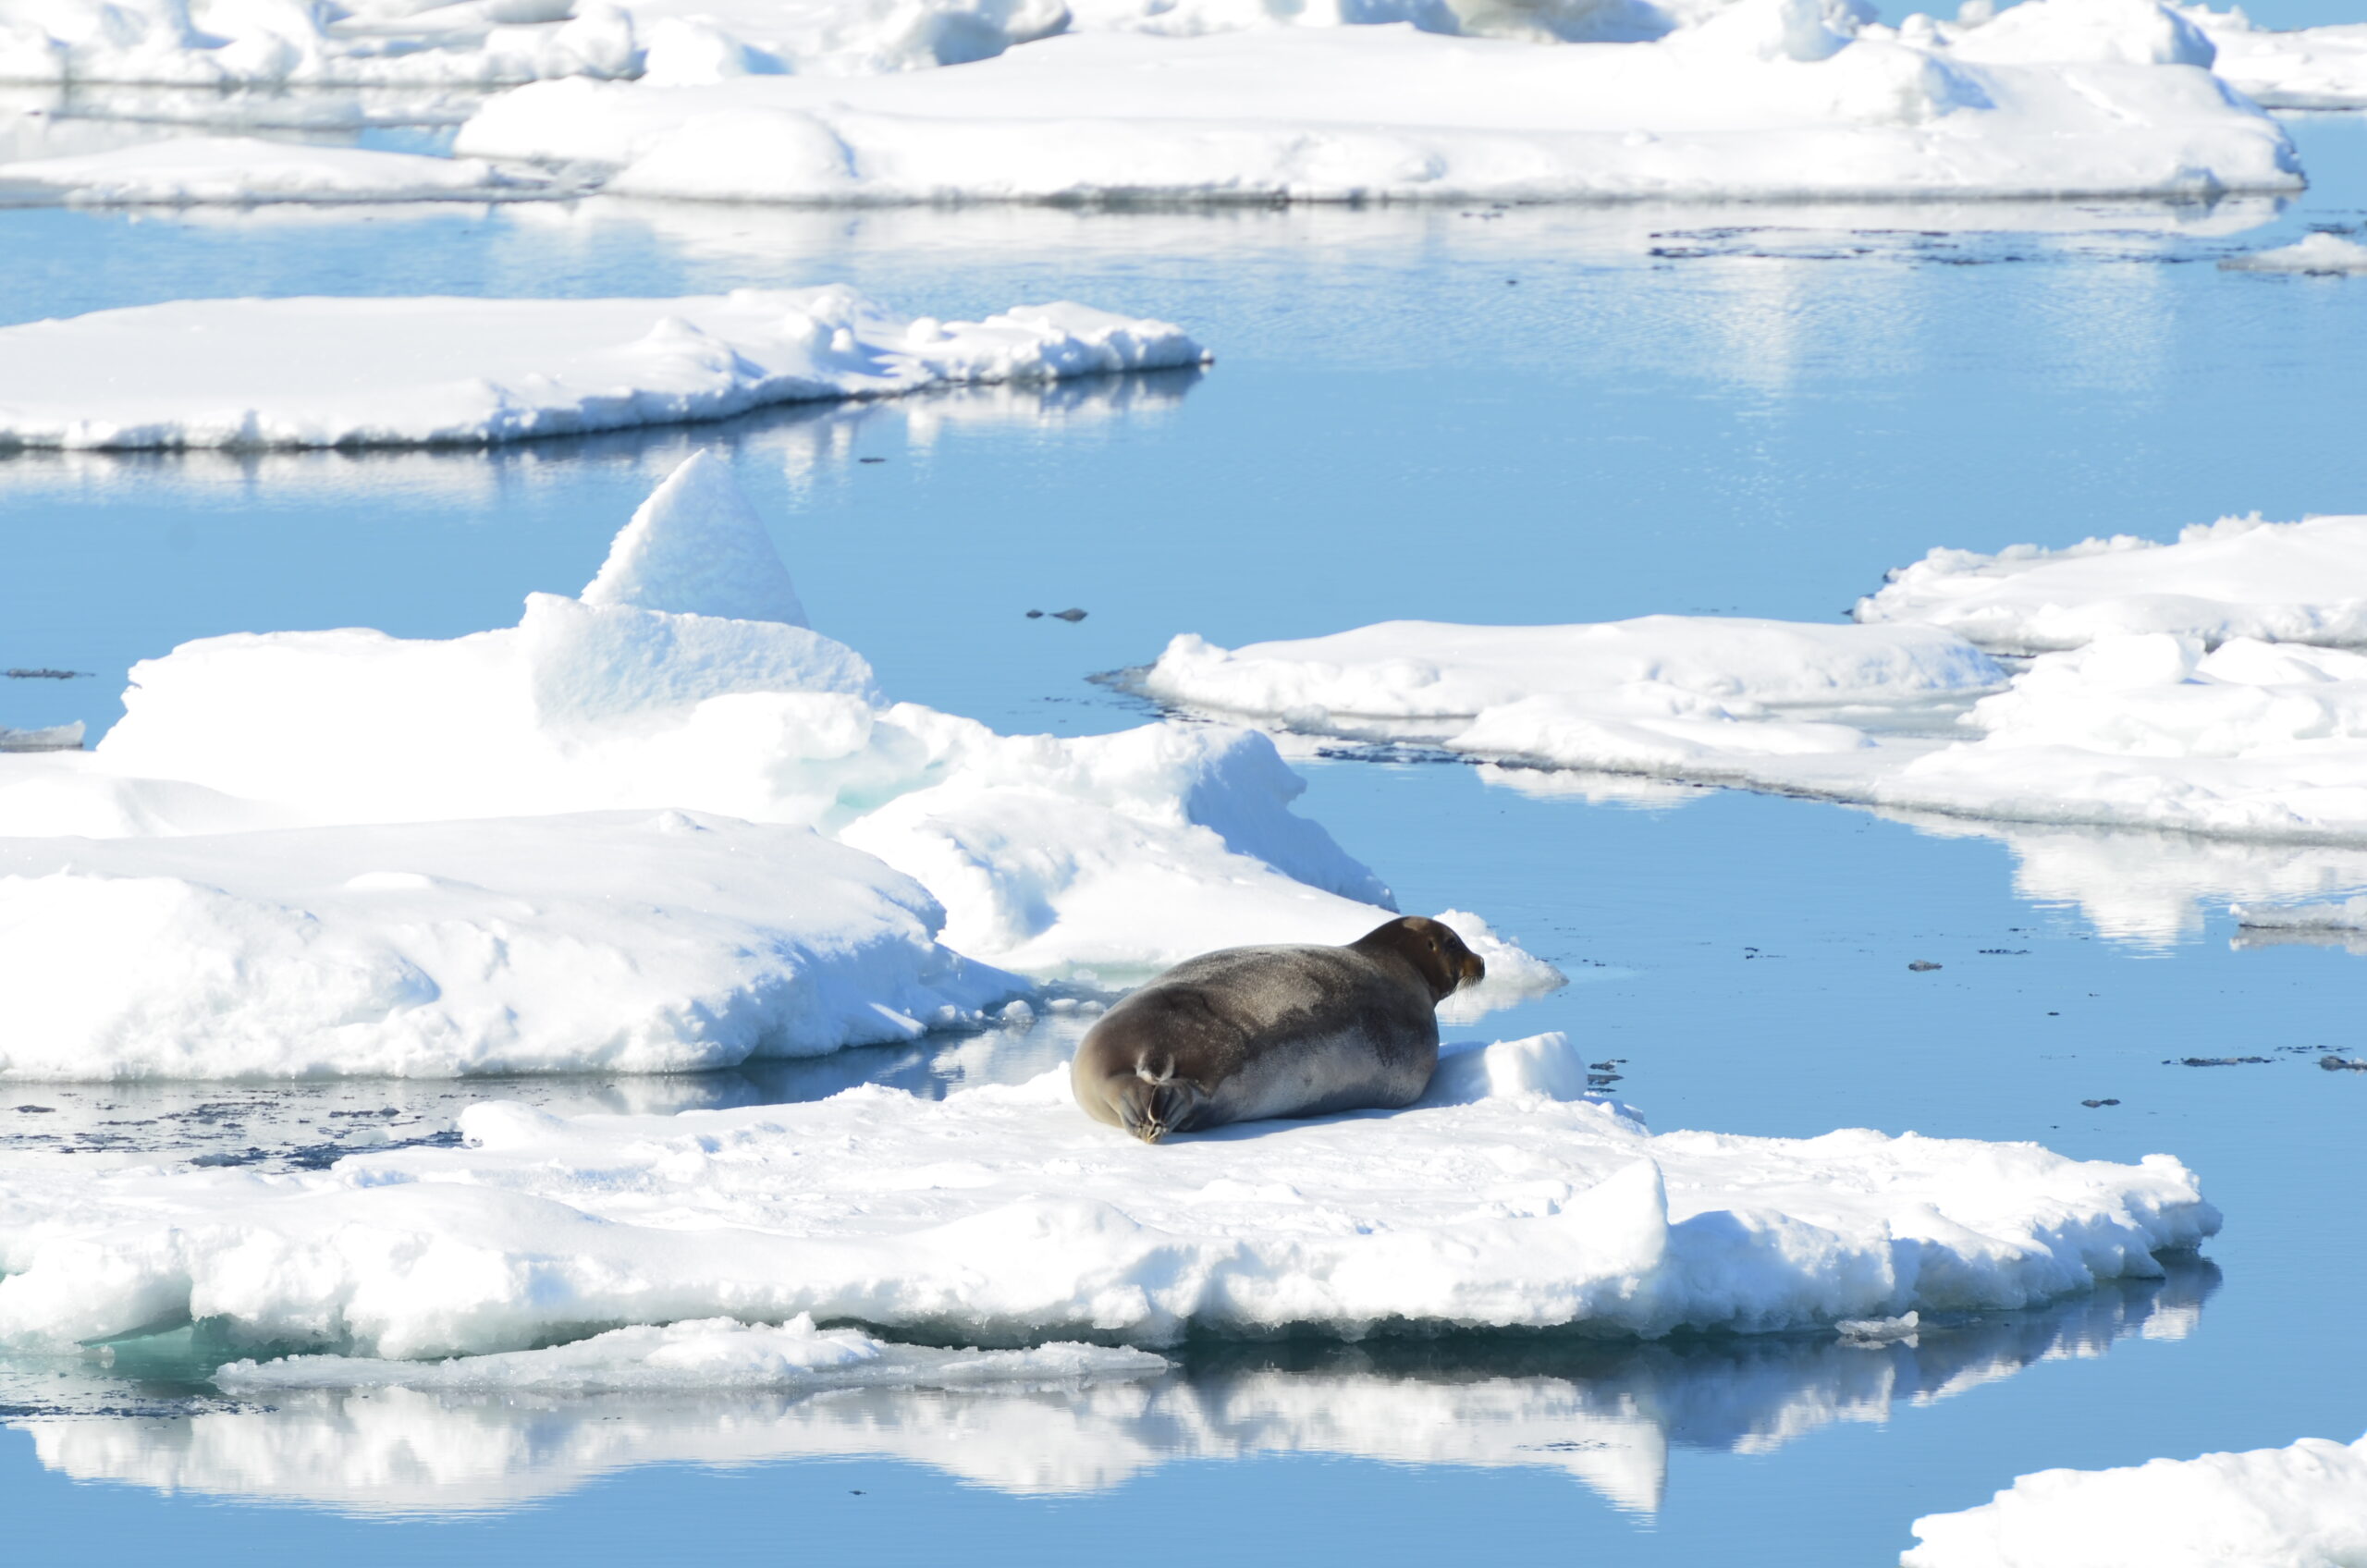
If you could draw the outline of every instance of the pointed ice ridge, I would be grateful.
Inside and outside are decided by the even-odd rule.
[[[808,622],[790,575],[754,507],[734,479],[727,461],[704,448],[682,462],[644,502],[616,538],[601,569],[580,597],[594,606],[626,606],[653,610],[807,627]]]

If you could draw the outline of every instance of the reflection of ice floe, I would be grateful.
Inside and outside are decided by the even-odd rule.
[[[2177,1339],[2189,1331],[2217,1276],[2208,1264],[2181,1262],[2163,1280],[2118,1281],[2052,1307],[1925,1327],[1915,1343],[1854,1344],[1823,1336],[1699,1340],[1638,1346],[1553,1339],[1199,1344],[1180,1354],[1181,1374],[1157,1380],[984,1391],[848,1390],[814,1397],[711,1393],[705,1397],[483,1395],[398,1390],[271,1393],[269,1408],[196,1408],[129,1420],[106,1382],[77,1375],[82,1412],[44,1385],[52,1415],[18,1420],[45,1466],[79,1479],[363,1512],[457,1512],[517,1507],[631,1466],[674,1463],[736,1465],[817,1457],[881,1456],[930,1466],[978,1485],[1025,1494],[1106,1490],[1171,1463],[1315,1453],[1404,1463],[1559,1470],[1627,1510],[1662,1508],[1670,1448],[1769,1452],[1836,1423],[1879,1423],[2054,1359],[2102,1355],[2124,1335]]]
[[[2239,1562],[2250,1568],[2344,1568],[2367,1560],[2367,1438],[2350,1443],[2306,1438],[2286,1448],[2206,1454],[2191,1460],[2156,1459],[2137,1466],[2094,1471],[2055,1469],[2021,1476],[1985,1505],[1915,1519],[1912,1528],[1919,1542],[1900,1558],[1905,1568],[2207,1568]]]
[[[521,1348],[602,1326],[717,1316],[856,1320],[960,1343],[1092,1336],[1172,1344],[1192,1329],[1270,1330],[1302,1323],[1354,1332],[1400,1323],[1660,1334],[1687,1327],[1774,1332],[1855,1318],[2017,1307],[2121,1276],[2158,1277],[2156,1254],[2194,1247],[2219,1224],[2189,1172],[2165,1155],[2132,1165],[2070,1160],[2035,1146],[1842,1131],[1807,1141],[1650,1132],[1616,1108],[1584,1098],[1584,1054],[1550,1035],[1463,1055],[1417,1109],[1284,1124],[1249,1124],[1153,1149],[1088,1121],[1073,1107],[1064,1069],[1015,1087],[983,1086],[932,1102],[870,1086],[818,1102],[656,1118],[557,1118],[518,1104],[481,1103],[460,1118],[466,1146],[355,1156],[323,1172],[18,1168],[0,1179],[0,1340],[55,1347],[195,1319],[251,1341],[407,1358]]]
[[[2002,843],[2016,856],[2015,887],[2019,895],[2037,903],[2075,906],[2107,937],[2148,945],[2166,945],[2200,933],[2206,914],[2235,904],[2321,899],[2367,885],[2367,847],[2263,843],[2170,833],[1987,823],[1908,812],[1883,812],[1932,836],[1991,839]]]
[[[1037,380],[1200,364],[1206,353],[1177,327],[1064,302],[1017,308],[977,323],[897,317],[845,287],[667,300],[483,300],[421,298],[183,300],[0,328],[0,446],[123,448],[469,445],[728,416],[774,403],[899,395],[935,386]]]

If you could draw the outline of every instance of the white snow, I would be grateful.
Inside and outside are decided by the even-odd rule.
[[[2306,1438],[2287,1448],[2206,1454],[2192,1460],[2154,1459],[2141,1465],[2089,1472],[2057,1468],[2022,1476],[1988,1503],[1956,1513],[1927,1515],[1912,1525],[1920,1544],[1902,1554],[1902,1568],[2200,1568],[2240,1562],[2246,1568],[2349,1568],[2367,1560],[2367,1438],[2351,1444]]]
[[[54,203],[104,205],[506,200],[550,193],[551,180],[534,174],[497,169],[486,162],[233,137],[193,137],[148,142],[95,153],[0,163],[0,205]]]
[[[2367,646],[2367,516],[2316,517],[2294,523],[2265,523],[2256,515],[2189,527],[2168,545],[2128,534],[2089,539],[2057,550],[2018,544],[1991,555],[1944,547],[1888,574],[1885,587],[1858,602],[1853,613],[1863,623],[1919,623],[1945,629],[1994,652],[2033,654],[2077,649],[2101,635],[2168,631],[2215,645],[2238,637],[2339,646]]]
[[[1696,762],[1716,768],[1737,759],[1856,752],[1871,744],[1858,725],[1965,701],[2005,685],[2006,671],[1957,637],[1920,627],[1825,626],[1733,618],[1657,616],[1613,623],[1504,628],[1397,620],[1324,637],[1220,649],[1188,632],[1176,637],[1140,680],[1147,695],[1198,709],[1275,720],[1291,729],[1364,739],[1415,741],[1487,755],[1591,767],[1684,773]]]
[[[778,1326],[717,1318],[619,1329],[566,1344],[434,1362],[391,1361],[318,1355],[233,1363],[217,1369],[213,1379],[227,1391],[269,1393],[291,1390],[402,1388],[451,1393],[558,1394],[801,1390],[852,1387],[960,1388],[999,1383],[1078,1383],[1091,1378],[1143,1378],[1167,1370],[1165,1358],[1138,1349],[1068,1342],[1021,1350],[942,1349],[887,1342],[852,1329],[819,1329],[809,1314]]]
[[[2201,31],[2215,47],[2214,71],[2233,86],[2264,106],[2287,109],[2337,109],[2367,106],[2367,22],[2340,23],[2298,30],[2272,30],[2254,25],[2237,6],[2220,12],[2194,4],[2179,7],[2179,13]]]
[[[2367,275],[2367,244],[2334,233],[2319,231],[2289,245],[2227,258],[2219,264],[2228,270],[2324,276]]]
[[[581,596],[583,604],[806,626],[810,625],[791,581],[760,518],[732,478],[729,462],[704,450],[684,460],[651,495],[612,543],[608,557]]]
[[[670,811],[140,839],[0,839],[0,991],[9,998],[10,1028],[0,1047],[0,1078],[425,1076],[558,1071],[674,1072],[915,1037],[930,1027],[982,1023],[985,1011],[1031,989],[1024,981],[960,958],[933,940],[944,915],[922,888],[867,855],[800,829]]]
[[[0,328],[0,444],[73,448],[157,448],[473,444],[727,416],[773,403],[898,395],[941,385],[1028,381],[1201,363],[1207,354],[1177,327],[1065,302],[1017,308],[974,324],[896,316],[843,286],[665,300],[493,300],[425,297],[184,300]]]
[[[2298,165],[2281,129],[2194,65],[1976,65],[1872,34],[1846,35],[1809,0],[1739,0],[1709,22],[1653,43],[1556,45],[1440,36],[1400,27],[1303,29],[1169,39],[1108,31],[1054,38],[974,65],[850,80],[747,75],[693,87],[573,80],[541,83],[496,98],[461,129],[462,153],[617,167],[606,189],[618,194],[803,202],[1177,198],[1226,200],[2122,195],[2298,189]]]
[[[1490,1046],[1524,1059],[1476,1082],[1449,1082],[1411,1110],[1245,1126],[1153,1148],[1090,1122],[1071,1101],[1065,1064],[1024,1086],[975,1088],[937,1102],[867,1084],[819,1102],[657,1117],[554,1117],[514,1103],[482,1103],[461,1115],[467,1147],[350,1157],[327,1172],[264,1176],[230,1170],[0,1171],[0,1342],[54,1348],[196,1318],[262,1342],[401,1360],[525,1349],[585,1329],[709,1317],[847,1320],[964,1343],[1030,1342],[1080,1334],[1158,1346],[1195,1328],[1264,1331],[1304,1324],[1355,1335],[1402,1322],[1661,1334],[1682,1326],[1770,1331],[1918,1311],[2017,1308],[2119,1276],[2159,1276],[2155,1253],[2195,1246],[2219,1223],[2188,1170],[2165,1155],[2131,1165],[2073,1161],[2037,1147],[1845,1131],[1805,1141],[1650,1132],[1614,1106],[1561,1099],[1567,1041]]]

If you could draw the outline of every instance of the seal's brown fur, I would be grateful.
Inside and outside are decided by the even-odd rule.
[[[1086,1113],[1153,1143],[1171,1133],[1269,1117],[1306,1117],[1354,1109],[1403,1107],[1421,1096],[1436,1064],[1439,1038],[1434,1007],[1454,990],[1484,977],[1484,963],[1446,925],[1422,917],[1404,917],[1382,925],[1345,947],[1275,946],[1221,949],[1181,962],[1116,1005],[1087,1032],[1073,1065],[1073,1091]]]

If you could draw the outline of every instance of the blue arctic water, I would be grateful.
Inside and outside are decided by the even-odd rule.
[[[695,445],[725,449],[771,516],[816,625],[865,650],[892,692],[1013,728],[1109,729],[1141,713],[1085,676],[1146,661],[1179,631],[1234,643],[1404,616],[1525,622],[1686,610],[1827,618],[1924,548],[2168,531],[2226,513],[2367,510],[2361,385],[2367,283],[2224,274],[2219,256],[2367,220],[2367,122],[2296,119],[2314,189],[2287,209],[1620,209],[1608,212],[787,214],[644,207],[184,219],[0,213],[0,293],[11,320],[215,292],[664,293],[838,280],[946,316],[1058,294],[1184,322],[1220,355],[1207,374],[822,411],[491,454],[162,459],[0,458],[0,665],[76,668],[89,680],[0,682],[0,724],[111,720],[124,669],[183,639],[227,631],[362,623],[438,637],[509,622],[525,591],[579,587],[651,480]],[[1490,1035],[1565,1027],[1625,1063],[1622,1088],[1657,1124],[1797,1135],[1848,1125],[2041,1142],[2082,1157],[2177,1153],[2229,1216],[2209,1262],[2165,1282],[1864,1351],[1804,1341],[1671,1350],[1477,1343],[1407,1350],[1204,1347],[1135,1404],[1034,1395],[1016,1427],[949,1395],[863,1403],[817,1441],[770,1405],[239,1412],[129,1368],[0,1368],[0,1517],[24,1561],[778,1561],[970,1562],[1428,1562],[1836,1564],[1893,1562],[1916,1514],[1971,1504],[2025,1471],[2359,1434],[2367,1408],[2351,1306],[2367,1290],[2359,1136],[2367,1075],[2319,1072],[2319,1050],[2360,1050],[2361,959],[2333,948],[2232,946],[2229,890],[2367,883],[2367,864],[2130,835],[1981,831],[1723,792],[1538,795],[1455,765],[1310,764],[1305,809],[1393,882],[1406,909],[1475,908],[1575,975],[1568,990],[1487,1022]],[[1476,1404],[1421,1455],[1403,1441],[1436,1393],[1493,1379],[1574,1391],[1596,1418],[1498,1441]],[[861,1053],[798,1074],[644,1091],[699,1100],[828,1092],[851,1070],[926,1078],[911,1053]],[[457,1466],[475,1478],[435,1509],[407,1478]],[[2269,1054],[2270,1064],[2188,1069],[2164,1059]],[[410,1106],[414,1088],[339,1091]],[[1078,626],[1021,616],[1074,604]]]

